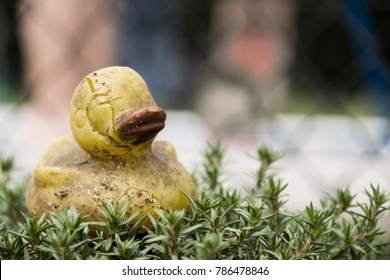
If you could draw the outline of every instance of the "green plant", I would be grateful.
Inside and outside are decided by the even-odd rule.
[[[228,190],[223,187],[222,172],[224,152],[220,143],[213,145],[208,145],[204,155],[204,162],[198,172],[193,175],[199,185],[199,199],[195,201],[188,197],[191,206],[185,211],[157,211],[157,218],[150,217],[152,228],[143,230],[140,225],[142,219],[138,219],[139,212],[130,217],[126,216],[126,206],[121,208],[108,202],[104,204],[103,219],[99,221],[90,221],[71,207],[61,212],[52,212],[47,217],[35,218],[27,214],[24,204],[24,189],[20,186],[14,186],[10,179],[12,168],[12,160],[1,160],[0,185],[0,259],[7,259],[379,259],[390,259],[390,245],[378,224],[382,216],[390,210],[389,205],[390,195],[378,186],[371,185],[365,190],[366,202],[356,201],[356,195],[351,193],[348,188],[341,188],[321,201],[319,207],[310,202],[302,211],[294,213],[285,209],[287,184],[270,172],[270,166],[280,158],[279,154],[264,146],[258,149],[259,168],[256,173],[256,182],[251,190],[244,193],[238,190]]]

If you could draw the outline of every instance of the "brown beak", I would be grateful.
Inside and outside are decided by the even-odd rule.
[[[118,135],[121,140],[127,141],[132,138],[136,139],[131,144],[137,145],[145,142],[149,140],[154,137],[157,133],[163,129],[165,125],[166,113],[164,110],[156,106],[151,106],[133,110],[125,113],[119,116],[115,121],[114,127]]]

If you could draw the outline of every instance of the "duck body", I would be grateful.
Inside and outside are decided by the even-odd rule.
[[[27,198],[27,206],[31,213],[39,217],[49,210],[62,210],[70,205],[74,206],[80,213],[87,213],[91,220],[98,220],[101,216],[100,210],[103,202],[110,202],[121,207],[129,204],[129,213],[134,213],[140,210],[153,215],[153,209],[178,209],[185,208],[188,202],[184,194],[195,198],[196,193],[192,179],[185,169],[177,160],[172,146],[168,142],[157,141],[150,152],[142,155],[141,157],[126,161],[103,161],[92,157],[78,146],[78,145],[71,135],[58,140],[50,146],[40,160],[28,185]]]
[[[154,209],[171,210],[186,208],[189,202],[186,196],[197,199],[197,190],[191,176],[177,159],[175,149],[170,143],[163,141],[153,141],[157,133],[163,128],[166,115],[162,109],[156,106],[143,80],[132,69],[125,67],[112,67],[93,72],[84,79],[76,89],[71,101],[71,126],[73,134],[59,139],[48,148],[39,161],[27,186],[26,199],[27,209],[34,215],[39,217],[50,211],[63,209],[72,206],[92,220],[102,219],[103,204],[109,202],[120,207],[128,205],[127,214],[130,215],[139,211],[143,213],[140,217],[147,215],[157,216]],[[151,226],[146,220],[142,225]],[[99,89],[99,85],[104,85],[103,91]]]

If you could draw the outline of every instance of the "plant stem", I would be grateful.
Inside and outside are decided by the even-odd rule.
[[[306,240],[304,245],[302,249],[295,254],[292,258],[292,259],[297,260],[302,259],[306,254],[310,248],[314,240],[313,235],[314,234],[310,233]]]

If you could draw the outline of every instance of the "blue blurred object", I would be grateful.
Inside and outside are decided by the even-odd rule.
[[[378,35],[376,32],[374,23],[364,0],[343,0],[343,7],[346,17],[347,26],[350,32],[353,45],[360,67],[361,71],[368,93],[371,97],[378,114],[387,118],[390,118],[390,88],[389,71],[383,55],[382,46]]]
[[[180,103],[186,98],[185,94],[190,94],[192,68],[188,60],[179,31],[181,16],[180,6],[177,1],[133,1],[128,4],[124,20],[125,35],[120,44],[121,48],[121,64],[127,65],[134,69],[141,74],[146,81],[158,104],[164,107],[180,107]]]
[[[367,91],[371,98],[378,115],[386,118],[386,126],[383,132],[383,141],[382,145],[386,145],[390,140],[390,88],[389,71],[388,66],[384,58],[382,46],[380,39],[375,29],[375,25],[364,0],[343,0],[343,9],[346,16],[347,26],[351,34],[353,45]]]

